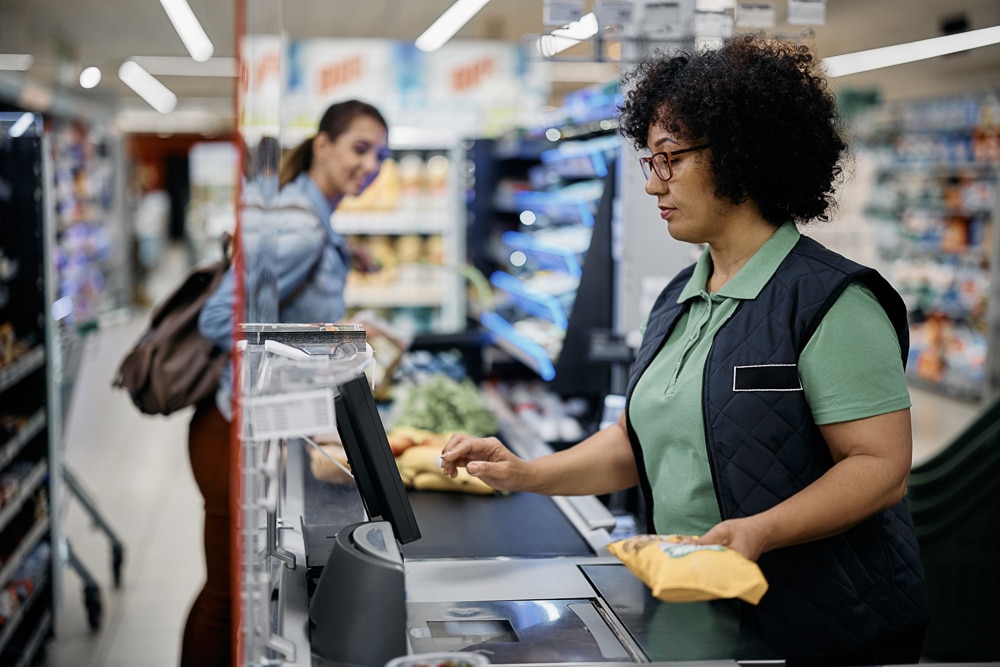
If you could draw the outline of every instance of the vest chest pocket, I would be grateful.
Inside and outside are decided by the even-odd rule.
[[[797,364],[763,364],[765,365],[735,366],[733,370],[733,392],[794,391],[803,391],[797,371]]]

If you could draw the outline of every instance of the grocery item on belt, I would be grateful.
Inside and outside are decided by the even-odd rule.
[[[608,544],[609,551],[626,565],[631,572],[650,588],[655,598],[671,602],[688,602],[727,598],[739,598],[751,604],[757,604],[766,592],[768,584],[757,564],[733,550],[721,545],[701,545],[696,543],[697,537],[680,535],[638,535]]]
[[[432,374],[419,384],[406,387],[399,399],[402,406],[400,413],[393,423],[393,430],[404,425],[439,433],[463,432],[476,437],[483,437],[495,434],[498,429],[496,418],[485,405],[479,388],[468,378],[460,382],[441,374]]]
[[[440,450],[445,446],[454,432],[440,433],[403,425],[394,427],[386,434],[393,454],[397,457],[410,447],[418,445],[435,446]]]
[[[485,495],[493,494],[494,490],[484,482],[468,473],[464,468],[460,468],[456,477],[452,478],[443,473],[440,466],[440,459],[442,447],[426,445],[415,445],[406,449],[395,459],[404,485],[420,490],[452,491]]]
[[[352,481],[352,475],[348,472],[350,468],[346,453],[342,445],[338,443],[327,443],[308,448],[310,460],[310,470],[313,476],[320,481],[339,484]]]

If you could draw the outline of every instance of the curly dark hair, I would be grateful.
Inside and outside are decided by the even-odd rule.
[[[836,102],[819,67],[819,61],[807,46],[743,34],[727,39],[721,47],[696,53],[679,52],[669,56],[657,51],[623,76],[624,101],[621,107],[620,132],[639,149],[646,148],[649,127],[656,125],[692,143],[708,143],[711,148],[711,165],[717,196],[737,204],[750,200],[755,202],[764,218],[775,227],[790,219],[800,224],[814,220],[829,221],[829,211],[835,206],[834,189],[844,174],[841,162],[848,148],[841,131]]]

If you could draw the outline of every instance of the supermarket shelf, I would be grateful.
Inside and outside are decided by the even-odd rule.
[[[345,292],[345,302],[348,307],[355,308],[359,307],[380,308],[432,307],[439,308],[445,298],[445,287],[439,283],[435,284],[400,282],[394,282],[388,284],[375,286],[365,285],[349,285]]]
[[[561,192],[526,191],[517,193],[513,197],[513,211],[528,210],[546,217],[552,220],[570,222],[579,222],[591,228],[594,224],[594,202],[583,198],[568,196]]]
[[[29,374],[43,366],[45,359],[45,351],[43,346],[37,346],[8,366],[0,369],[0,391],[4,391],[18,382]]]
[[[982,391],[969,388],[956,387],[944,382],[935,382],[919,376],[912,372],[907,371],[906,376],[907,381],[911,386],[955,399],[976,403],[982,401]]]
[[[454,227],[454,213],[448,209],[415,207],[411,209],[399,209],[388,211],[357,211],[337,212],[332,219],[335,230],[344,235],[371,235],[375,234],[394,235],[420,234],[424,235],[449,233]]]
[[[25,535],[12,554],[8,557],[0,571],[0,587],[6,586],[13,574],[19,566],[48,532],[50,522],[48,517],[44,517],[36,522],[29,532]]]
[[[995,95],[974,94],[887,105],[860,119],[858,135],[872,158],[876,182],[863,211],[880,229],[879,253],[889,278],[907,302],[912,336],[908,380],[915,386],[956,399],[978,401],[990,393],[997,348],[995,314],[984,306],[994,300],[998,257],[989,239],[995,238],[1000,201],[1000,158],[993,121],[998,107]]]
[[[31,499],[33,492],[44,480],[48,467],[46,461],[40,461],[21,482],[18,497],[0,511],[0,531],[4,528],[20,510],[27,501]],[[7,571],[10,560],[8,560],[0,571],[0,587],[9,575]]]
[[[51,630],[52,626],[53,616],[51,611],[46,611],[27,644],[21,654],[19,660],[14,667],[27,667],[34,664],[37,653],[42,647]]]
[[[544,380],[549,381],[555,377],[555,368],[546,351],[538,344],[519,333],[514,326],[495,313],[487,312],[482,315],[481,322],[493,336],[495,344],[501,349],[520,361],[535,372]]]
[[[543,152],[540,159],[555,173],[564,178],[602,178],[608,174],[608,161],[605,156],[604,150],[596,149],[576,152],[556,149]]]
[[[59,400],[62,378],[59,349],[59,328],[74,329],[92,321],[127,285],[128,270],[114,280],[106,271],[117,272],[119,260],[127,257],[127,252],[114,257],[101,255],[115,229],[91,222],[97,201],[107,201],[110,170],[103,169],[119,157],[117,140],[106,136],[102,146],[109,150],[92,155],[85,153],[94,137],[77,134],[88,131],[84,124],[54,120],[39,138],[13,138],[0,142],[0,171],[21,175],[10,194],[11,200],[24,202],[17,223],[4,238],[8,255],[19,257],[18,277],[21,287],[16,296],[0,307],[0,319],[11,322],[20,340],[35,343],[0,370],[0,390],[3,394],[4,416],[20,422],[0,441],[0,472],[16,480],[5,495],[6,505],[0,509],[0,538],[7,549],[0,564],[0,590],[7,587],[39,544],[58,544],[57,515],[51,510],[51,498],[59,496],[61,479],[57,448],[60,444],[61,411],[50,402]],[[51,555],[38,594],[33,598],[31,614],[18,616],[16,631],[0,626],[0,664],[30,665],[51,631],[54,604],[58,597],[59,579],[56,558]],[[62,297],[72,301],[71,310],[62,321],[55,321],[50,305]],[[0,114],[0,129],[23,115]],[[58,221],[73,221],[72,227],[57,233]]]
[[[19,607],[16,614],[7,619],[0,632],[0,655],[3,652],[17,628],[19,627],[22,620],[31,610],[38,600],[48,594],[46,589],[50,581],[49,576],[45,576],[39,580],[33,582],[32,592]]]
[[[560,302],[552,296],[536,292],[514,277],[504,272],[498,271],[490,275],[490,281],[493,286],[507,293],[510,297],[513,303],[526,312],[551,322],[564,330],[568,324],[568,318]]]
[[[44,408],[40,408],[28,420],[9,441],[0,448],[0,469],[4,468],[13,461],[24,446],[29,442],[45,427],[46,419],[46,414]]]
[[[564,272],[575,277],[582,276],[582,268],[575,252],[568,251],[562,248],[542,242],[530,235],[520,232],[509,231],[502,234],[501,238],[504,244],[513,249],[520,250],[537,260],[541,268],[556,270]]]

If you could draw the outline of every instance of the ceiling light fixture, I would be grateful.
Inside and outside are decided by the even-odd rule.
[[[118,73],[120,79],[138,95],[157,111],[163,114],[168,114],[176,108],[177,98],[174,93],[134,61],[128,60],[121,65]]]
[[[203,62],[211,58],[214,52],[214,47],[186,0],[159,0],[184,45],[190,54],[192,59],[198,62]]]
[[[97,86],[100,82],[102,78],[102,71],[97,67],[91,66],[82,70],[79,77],[80,86],[86,89],[91,89]]]
[[[537,42],[537,48],[544,57],[551,57],[571,47],[596,35],[599,31],[599,24],[596,14],[591,12],[562,28],[553,31],[549,34],[542,35]]]
[[[429,52],[439,49],[481,9],[490,0],[456,0],[442,15],[415,40],[415,46],[422,51]]]
[[[29,70],[33,63],[33,56],[30,54],[0,54],[0,70],[24,71]]]
[[[824,58],[823,63],[829,77],[838,77],[921,60],[1000,43],[1000,26],[987,28],[874,49]]]
[[[32,113],[24,113],[13,123],[9,129],[8,134],[11,138],[19,138],[30,128],[35,119],[35,115]]]

